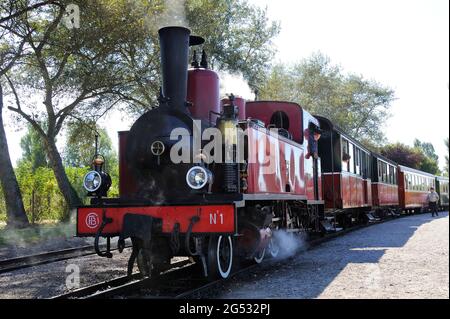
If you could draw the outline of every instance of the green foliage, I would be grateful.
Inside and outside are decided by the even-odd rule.
[[[384,139],[383,125],[389,116],[389,107],[394,98],[394,91],[376,82],[365,79],[361,76],[352,74],[344,74],[340,67],[332,64],[329,58],[323,54],[319,53],[292,66],[280,65],[274,67],[268,80],[260,89],[260,100],[284,100],[296,102],[305,107],[310,113],[328,118],[344,130],[359,140],[364,139],[377,146],[381,145]]]
[[[248,81],[251,87],[256,88],[264,80],[265,74],[269,68],[271,60],[275,53],[275,49],[271,40],[280,33],[280,25],[276,22],[269,22],[266,9],[262,9],[242,0],[187,0],[186,5],[186,13],[188,22],[194,33],[204,37],[206,41],[205,48],[211,58],[211,64],[214,69],[235,72],[241,72]]]
[[[33,171],[31,163],[27,162],[23,162],[16,169],[17,176],[24,202],[25,209],[29,218],[30,222],[34,223],[46,220],[63,220],[68,218],[68,208],[60,191],[53,172],[50,168],[40,167]],[[80,168],[68,168],[66,172],[72,184],[76,187],[80,197],[84,196],[83,192],[79,186],[82,179],[87,170]]]
[[[31,223],[41,222],[47,220],[62,220],[67,219],[69,213],[63,197],[59,189],[53,172],[50,168],[44,167],[39,167],[33,171],[32,163],[28,161],[21,161],[16,170],[16,174],[21,191],[26,212]],[[85,192],[81,187],[82,179],[87,171],[85,168],[67,168],[66,172],[72,185],[76,186],[78,194],[83,198],[86,203]],[[6,213],[2,198],[2,193],[0,189],[0,220],[6,220]]]
[[[381,154],[394,161],[402,165],[423,171],[432,174],[439,175],[440,171],[438,165],[434,151],[434,147],[429,143],[422,143],[416,139],[415,142],[415,147],[411,147],[407,145],[400,143],[389,144],[385,145],[379,149]],[[425,144],[425,148],[421,147]]]
[[[21,140],[20,145],[22,149],[22,157],[20,161],[30,162],[32,167],[33,171],[40,167],[48,167],[48,161],[47,163],[46,153],[43,145],[42,138],[31,125],[28,125],[28,130],[25,136]]]
[[[5,222],[5,224],[7,220],[6,209],[5,199],[3,191],[1,185],[0,186],[0,222]]]
[[[396,143],[392,144],[387,144],[380,148],[380,153],[384,156],[396,162],[401,165],[416,169],[420,169],[420,164],[424,161],[425,157],[419,150],[411,147],[407,145],[400,143]]]
[[[25,208],[28,217],[31,223],[40,223],[48,221],[55,221],[68,220],[69,216],[69,212],[63,196],[59,190],[53,171],[49,168],[45,167],[39,167],[34,171],[30,162],[22,161],[16,169],[16,173],[23,198]],[[86,192],[82,186],[83,177],[89,170],[88,168],[66,167],[66,173],[71,183],[74,187],[79,196],[86,205],[90,201],[86,196]],[[108,194],[111,197],[117,197],[119,192],[118,189],[118,166],[116,165],[109,170],[113,180],[113,184]],[[3,197],[3,193],[0,187],[0,221],[6,221],[6,210]]]
[[[436,153],[434,147],[432,143],[422,142],[416,138],[414,141],[414,148],[418,149],[424,156],[424,158],[420,164],[419,169],[426,172],[437,175],[441,174],[439,167],[439,157]]]
[[[90,121],[82,122],[77,121],[75,122],[69,122],[67,126],[66,135],[67,135],[63,158],[64,162],[66,166],[83,167],[91,167],[92,158],[95,154],[95,140],[96,130],[99,134],[98,141],[98,152],[105,157],[107,166],[110,167],[118,166],[118,156],[112,145],[112,142],[106,130],[97,126],[94,122]]]
[[[414,141],[414,147],[420,149],[423,153],[424,155],[437,162],[438,162],[439,158],[440,157],[436,154],[434,146],[433,147],[432,143],[422,142],[420,140],[416,139]]]

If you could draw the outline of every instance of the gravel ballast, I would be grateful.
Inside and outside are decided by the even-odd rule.
[[[267,261],[252,270],[238,275],[216,288],[203,294],[200,298],[384,298],[449,298],[449,222],[448,213],[440,214],[439,218],[433,218],[429,215],[419,215],[401,218],[355,231],[287,259],[276,261]],[[75,266],[80,272],[80,287],[89,285],[121,276],[126,275],[126,264],[131,250],[127,249],[123,254],[115,254],[113,259],[101,258],[95,255],[33,267],[6,273],[0,275],[0,298],[46,298],[67,292],[71,290],[65,285]]]
[[[429,214],[412,216],[398,219],[353,232],[281,262],[270,262],[262,265],[248,274],[239,275],[215,291],[209,292],[208,297],[221,298],[346,298],[370,299],[389,298],[449,298],[449,222],[448,213],[440,213],[439,218],[432,218]]]

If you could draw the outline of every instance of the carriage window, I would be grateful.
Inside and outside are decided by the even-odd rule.
[[[367,172],[367,176],[368,178],[371,174],[371,172],[370,159],[368,155],[366,157],[366,164]]]
[[[354,168],[355,162],[355,157],[351,155],[350,155],[349,164],[349,172],[354,173],[355,173],[355,166]],[[355,154],[354,153],[354,145],[350,143],[349,144],[349,154]]]
[[[382,180],[382,171],[381,162],[378,161],[378,166],[377,164],[378,170],[378,181],[381,182]]]
[[[390,184],[394,184],[394,168],[393,166],[389,166],[390,170],[389,174],[390,176],[389,175],[390,179],[389,182]]]
[[[345,171],[349,172],[350,170],[349,161],[350,163],[350,157],[349,146],[349,142],[343,138],[341,140],[341,146],[342,152],[341,156],[342,160],[342,170]]]
[[[391,182],[391,166],[389,165],[387,165],[387,179],[386,181],[389,185]]]
[[[397,169],[398,168],[394,167],[394,179],[393,183],[394,185],[398,184],[397,173]]]
[[[358,175],[361,175],[361,166],[360,162],[361,158],[360,150],[356,147],[354,147],[354,173]]]
[[[361,176],[362,174],[363,178],[367,178],[368,176],[368,174],[367,169],[368,171],[367,162],[367,154],[365,152],[361,151]]]

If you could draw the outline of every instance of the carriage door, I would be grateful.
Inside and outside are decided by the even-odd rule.
[[[320,165],[320,159],[318,153],[318,142],[321,136],[321,130],[314,124],[309,122],[308,128],[309,130],[308,151],[311,156],[313,163],[313,171],[314,199],[319,201],[319,174],[321,170]]]

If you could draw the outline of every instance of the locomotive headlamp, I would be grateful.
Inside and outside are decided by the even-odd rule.
[[[100,174],[96,171],[89,171],[85,176],[83,181],[83,185],[85,189],[89,192],[94,192],[98,190],[101,187],[102,183],[102,178]]]
[[[99,166],[103,165],[105,161],[104,160],[102,157],[98,156],[99,157],[94,158],[93,163],[94,165]]]
[[[205,187],[207,184],[212,182],[212,173],[207,169],[203,167],[199,166],[195,166],[189,170],[186,176],[186,181],[189,187],[195,190],[199,190]]]

